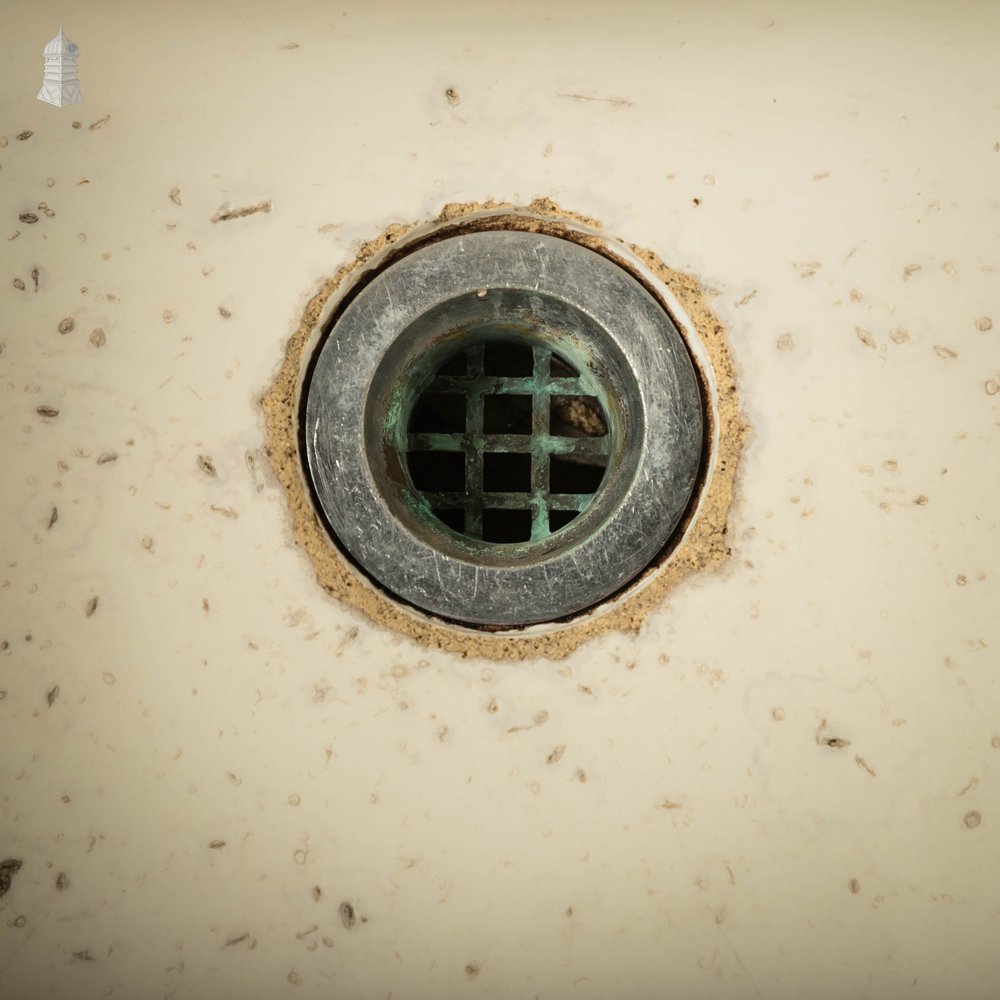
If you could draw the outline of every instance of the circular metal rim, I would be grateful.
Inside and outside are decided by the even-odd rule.
[[[631,274],[605,257],[578,244],[547,235],[507,230],[457,235],[423,247],[392,263],[355,296],[320,345],[308,384],[303,389],[307,471],[321,510],[335,538],[378,585],[419,608],[452,620],[510,627],[558,619],[598,604],[634,579],[665,546],[685,511],[698,477],[703,429],[702,405],[696,374],[684,340],[663,308]],[[408,530],[384,502],[368,461],[364,429],[368,389],[383,356],[401,332],[446,296],[457,297],[490,287],[544,292],[587,314],[618,347],[638,385],[638,404],[629,414],[629,430],[638,436],[640,460],[616,510],[588,538],[524,565],[487,566],[440,551]]]

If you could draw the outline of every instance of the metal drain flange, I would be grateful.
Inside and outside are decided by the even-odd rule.
[[[332,536],[374,581],[396,596],[432,614],[466,623],[515,626],[562,618],[598,604],[637,576],[666,545],[687,507],[699,471],[703,431],[702,402],[691,357],[669,314],[630,273],[602,255],[568,240],[526,232],[492,231],[456,235],[417,249],[385,267],[340,310],[321,342],[303,394],[302,415],[307,471],[319,509]]]

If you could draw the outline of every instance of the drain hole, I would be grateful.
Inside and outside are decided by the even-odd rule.
[[[532,399],[531,395],[507,394],[497,394],[484,396],[483,430],[487,434],[506,434],[529,435],[532,430]]]
[[[453,530],[459,533],[463,533],[465,526],[465,517],[463,509],[436,508],[432,511],[440,521]]]
[[[555,532],[566,526],[578,516],[579,512],[574,510],[552,510],[548,512],[548,520],[550,532]]]
[[[532,513],[528,509],[496,509],[486,508],[483,513],[483,537],[485,541],[502,544],[508,544],[527,541],[531,539]]]
[[[411,416],[408,430],[413,433],[463,433],[466,428],[466,401],[463,395],[455,393],[438,393],[426,392],[419,398]]]
[[[445,376],[465,376],[467,373],[467,361],[464,353],[457,353],[443,363],[438,369],[438,374]]]
[[[577,370],[570,365],[567,361],[557,354],[552,354],[550,360],[550,377],[555,378],[569,378],[579,376]]]
[[[554,494],[592,494],[596,492],[604,476],[605,468],[603,464],[592,464],[553,455],[550,460],[550,492]]]
[[[604,437],[607,433],[607,428],[600,403],[595,397],[581,396],[552,396],[550,402],[550,432],[553,436],[570,437]]]
[[[426,492],[465,492],[465,457],[463,452],[433,451],[409,451],[407,457],[409,471],[414,485],[418,490]]]
[[[483,454],[483,472],[484,492],[489,493],[528,493],[531,489],[531,455],[523,453],[488,453]],[[528,513],[530,523],[530,512],[517,511],[518,514]]]
[[[522,377],[530,377],[533,373],[533,351],[530,343],[509,340],[488,342],[484,349],[484,374],[491,376]]]

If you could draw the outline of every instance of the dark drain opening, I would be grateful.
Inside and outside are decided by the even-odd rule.
[[[415,487],[419,490],[434,493],[462,493],[465,489],[465,477],[466,467],[464,455],[460,452],[430,451],[410,451],[407,456],[409,471]]]
[[[539,340],[524,334],[516,338],[509,335],[472,343],[435,364],[434,370],[422,374],[425,387],[415,400],[407,424],[407,467],[414,488],[422,494],[435,518],[453,531],[499,545],[539,540],[564,528],[590,504],[602,481],[608,461],[607,418],[598,397],[580,392],[580,372]]]
[[[579,494],[583,495],[596,493],[604,477],[605,468],[603,464],[590,465],[553,455],[550,460],[550,491],[557,494]]]
[[[531,395],[509,394],[495,394],[484,397],[484,434],[511,434],[526,435],[532,433],[532,399]]]
[[[523,377],[532,377],[534,361],[530,344],[508,340],[486,343],[483,358],[483,371],[485,375],[494,376]]]
[[[530,540],[532,531],[532,518],[531,511],[526,509],[508,509],[486,508],[483,515],[483,540],[499,544],[511,544]]]
[[[483,488],[486,493],[521,493],[528,494],[531,490],[532,463],[530,454],[520,453],[498,453],[488,452],[483,455]]]
[[[425,393],[419,400],[411,416],[409,428],[411,432],[422,433],[426,432],[461,433],[465,431],[466,423],[466,402],[463,395],[455,393]]]

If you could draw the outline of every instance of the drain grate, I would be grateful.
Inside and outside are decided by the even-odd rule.
[[[461,535],[497,544],[538,541],[563,528],[591,504],[604,476],[609,456],[608,420],[598,398],[587,395],[578,371],[543,344],[512,340],[473,344],[442,364],[418,399],[410,417],[407,439],[407,466],[415,488],[437,519]]]

